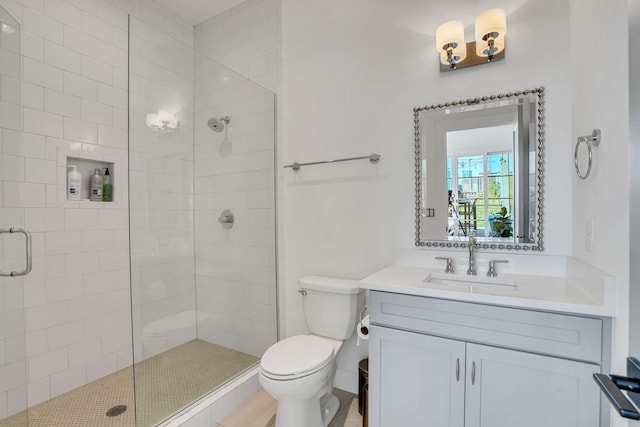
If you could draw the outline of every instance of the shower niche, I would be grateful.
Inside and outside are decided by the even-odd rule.
[[[111,162],[75,157],[66,157],[66,169],[67,173],[71,170],[72,166],[77,166],[77,171],[81,177],[81,181],[80,202],[91,202],[91,178],[97,169],[99,170],[103,180],[103,187],[101,195],[101,202],[110,203],[114,201],[116,196],[114,191],[115,173],[115,163]],[[111,197],[104,197],[104,185],[108,183],[111,187]],[[67,195],[69,185],[65,178],[65,195]]]

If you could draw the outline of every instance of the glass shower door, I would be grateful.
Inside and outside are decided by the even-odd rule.
[[[27,412],[27,374],[24,303],[24,276],[30,272],[30,234],[23,229],[25,200],[24,192],[29,190],[24,181],[24,155],[20,145],[21,125],[21,90],[20,25],[0,6],[0,198],[0,426],[24,426],[28,425]]]
[[[256,366],[265,350],[277,340],[275,196],[275,94],[178,40],[172,39],[151,26],[131,16],[129,30],[129,126],[130,242],[136,426],[150,426],[181,412],[208,393]]]

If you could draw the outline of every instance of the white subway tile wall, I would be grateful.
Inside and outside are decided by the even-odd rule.
[[[282,0],[248,0],[200,24],[195,27],[195,44],[198,51],[240,74],[248,77],[280,96],[282,81]],[[282,284],[286,283],[285,270],[285,243],[283,239],[283,209],[278,211],[278,257],[277,267],[280,274],[278,281]],[[249,137],[252,148],[256,150],[269,150],[273,148],[273,137],[257,131]],[[275,167],[279,189],[282,188],[283,179],[282,166],[282,151],[283,142],[281,133],[276,132],[277,144]],[[273,223],[273,211],[254,209],[252,220],[264,227]],[[284,298],[285,292],[280,292],[279,316],[281,337],[286,337],[284,326],[285,307]],[[277,129],[282,129],[282,102],[276,102]],[[205,98],[201,98],[201,104],[196,98],[196,110],[207,108]],[[262,159],[272,162],[274,157],[264,151]],[[250,103],[248,109],[265,107]],[[234,141],[237,146],[246,143],[244,139]],[[283,203],[281,190],[278,194],[278,203]],[[266,114],[261,117],[271,119]],[[245,101],[239,100],[238,106]],[[260,97],[253,100],[260,101]]]
[[[3,34],[0,43],[0,227],[22,226],[32,231],[34,271],[24,278],[0,278],[0,419],[127,366],[140,359],[195,338],[196,310],[213,315],[199,337],[258,355],[275,340],[275,300],[273,94],[236,77],[225,82],[221,73],[206,80],[194,61],[194,47],[275,92],[279,81],[281,0],[250,0],[195,28],[150,0],[0,0],[0,4],[22,25],[19,43]],[[66,158],[80,158],[115,163],[114,203],[66,201]],[[181,124],[173,134],[157,135],[145,127],[146,114],[171,109]],[[2,269],[23,268],[22,241],[11,236],[0,241]],[[205,127],[209,114],[232,116],[227,143]],[[216,221],[220,209],[232,208],[239,221],[230,234],[224,234]],[[180,313],[192,316],[194,326],[176,331],[159,321]],[[131,179],[132,274],[134,286],[130,291],[128,186]],[[128,45],[128,13],[137,24],[132,27],[131,75],[127,74]],[[131,349],[131,299],[135,300],[133,333],[138,347]],[[201,239],[206,236],[224,239],[224,244],[210,244]],[[196,301],[194,257],[197,261],[198,310]],[[194,122],[197,160],[193,158]],[[132,150],[127,153],[129,128]],[[229,316],[232,307],[239,316]],[[194,96],[194,75],[198,85]]]
[[[23,223],[25,214],[19,192],[25,184],[25,163],[21,157],[20,132],[12,129],[20,129],[21,118],[20,95],[20,85],[16,84],[21,75],[20,61],[19,24],[3,14],[0,17],[3,28],[0,32],[0,125],[0,144],[2,148],[0,152],[0,228],[21,227]],[[20,277],[12,278],[0,277],[0,419],[25,408],[27,401],[27,363],[25,333],[25,301],[23,291],[25,280]],[[0,241],[0,258],[2,262],[0,268],[3,272],[22,271],[24,264],[24,245],[18,235],[2,234]],[[45,184],[34,183],[35,189],[38,193],[35,199],[42,197]],[[30,200],[31,205],[45,200]],[[32,179],[34,171],[31,164],[29,169]],[[36,172],[35,178],[42,178]]]
[[[196,50],[217,61],[236,72],[257,82],[266,88],[277,93],[280,81],[281,59],[281,42],[282,4],[281,0],[247,0],[237,6],[219,14],[195,27],[195,44]]]
[[[152,26],[161,22],[157,14],[151,14],[145,7],[145,16],[149,16],[151,24],[132,17],[130,47],[132,54],[130,92],[132,101],[130,111],[131,195],[131,242],[132,260],[133,322],[135,338],[134,358],[136,362],[150,357],[196,338],[196,316],[193,213],[193,66],[182,66],[185,54],[189,61],[193,61],[192,39],[174,39],[175,29],[169,34]],[[146,126],[146,114],[167,110],[178,119],[177,129],[172,132],[157,132]],[[182,313],[185,323],[173,321]],[[118,102],[117,93],[113,93],[113,101]]]
[[[249,0],[198,25],[195,30],[196,56],[195,107],[195,180],[196,280],[199,312],[198,333],[200,338],[260,357],[265,350],[277,340],[276,298],[275,219],[275,95],[278,78],[275,60],[272,68],[266,67],[258,72],[252,68],[254,63],[269,63],[270,58],[279,58],[278,30],[281,2],[269,0]],[[230,116],[230,122],[222,133],[213,132],[207,125],[207,119]],[[233,228],[226,230],[221,227],[218,218],[224,209],[231,209],[236,219]],[[262,39],[272,42],[258,47]]]
[[[128,239],[127,109],[128,13],[148,24],[164,40],[177,36],[182,46],[193,47],[193,27],[149,0],[106,1],[102,0],[0,0],[0,4],[22,25],[13,43],[3,31],[0,43],[0,139],[2,160],[0,167],[0,227],[24,226],[33,233],[33,271],[24,278],[0,278],[0,419],[124,367],[132,364]],[[115,201],[111,203],[66,202],[66,157],[87,158],[115,163]],[[20,269],[24,262],[22,240],[3,237],[0,245],[1,269]],[[193,57],[183,69],[192,70]],[[26,306],[26,326],[22,315]]]

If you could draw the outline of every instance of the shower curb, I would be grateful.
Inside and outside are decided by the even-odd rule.
[[[212,425],[219,421],[243,403],[250,397],[261,389],[258,380],[258,375],[259,367],[256,365],[237,377],[212,392],[166,421],[160,423],[155,427],[198,427],[204,425]]]

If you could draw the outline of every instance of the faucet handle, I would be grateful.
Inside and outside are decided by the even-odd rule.
[[[510,261],[506,260],[492,260],[490,261],[489,262],[489,269],[487,273],[488,278],[489,277],[497,277],[497,272],[495,267],[495,263],[507,263]]]
[[[435,257],[435,259],[441,260],[445,260],[446,262],[445,274],[446,273],[454,273],[455,271],[453,267],[453,262],[452,258],[446,257]]]

